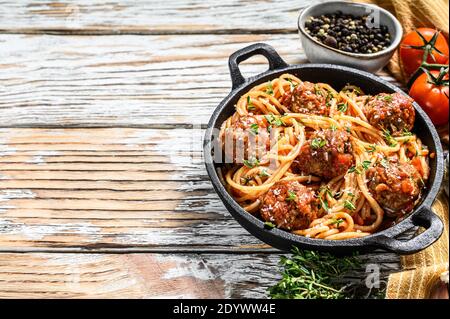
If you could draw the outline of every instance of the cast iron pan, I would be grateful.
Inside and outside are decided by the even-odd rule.
[[[412,213],[400,222],[389,228],[374,234],[365,237],[338,241],[306,238],[278,229],[266,229],[262,221],[248,213],[229,195],[218,176],[216,169],[221,163],[213,163],[213,128],[218,129],[225,120],[235,112],[235,105],[239,98],[255,85],[271,80],[286,72],[291,73],[303,80],[328,83],[338,90],[348,83],[358,85],[368,94],[376,94],[382,92],[399,92],[403,93],[400,89],[372,74],[347,67],[328,64],[287,65],[271,46],[261,43],[257,43],[242,49],[231,55],[229,59],[229,66],[232,82],[232,91],[216,108],[209,122],[204,142],[204,152],[206,168],[215,189],[226,207],[235,219],[248,231],[261,240],[274,247],[284,250],[291,250],[294,245],[302,249],[326,251],[338,254],[343,254],[355,251],[369,251],[376,248],[380,248],[401,254],[408,254],[417,252],[429,246],[439,238],[443,231],[443,222],[431,211],[431,206],[439,190],[443,176],[443,152],[438,135],[428,116],[418,105],[414,104],[416,111],[416,119],[414,131],[436,156],[430,160],[431,173],[421,201]],[[248,79],[244,78],[239,69],[239,63],[255,55],[263,55],[268,61],[270,67],[267,71]],[[414,226],[421,226],[426,229],[414,238],[404,241],[395,238]]]

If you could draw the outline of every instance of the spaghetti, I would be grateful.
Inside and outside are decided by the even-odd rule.
[[[420,191],[429,175],[428,151],[417,136],[404,129],[409,118],[402,122],[402,118],[396,119],[398,123],[404,123],[402,132],[391,135],[390,131],[380,126],[380,118],[387,114],[376,114],[367,110],[368,105],[381,106],[394,103],[387,93],[373,97],[365,94],[356,86],[347,86],[338,92],[328,84],[303,82],[292,74],[284,74],[271,81],[255,86],[238,100],[235,113],[222,124],[219,139],[226,156],[232,163],[219,168],[219,172],[228,191],[246,211],[263,219],[269,224],[302,236],[321,239],[347,239],[366,236],[379,230],[387,217],[400,217],[412,209],[419,199]]]

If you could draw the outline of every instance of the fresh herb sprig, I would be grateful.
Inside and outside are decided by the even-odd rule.
[[[327,253],[321,253],[313,251],[302,251],[294,247],[291,258],[281,256],[280,264],[283,268],[282,275],[282,279],[275,285],[269,288],[269,294],[272,299],[336,299],[351,298],[355,297],[355,284],[342,285],[344,275],[350,271],[361,267],[361,261],[355,256],[337,257]]]

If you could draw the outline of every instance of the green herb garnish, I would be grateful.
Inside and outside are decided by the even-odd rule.
[[[258,124],[251,124],[250,127],[250,131],[255,135],[259,134],[258,133],[258,131],[259,127]]]
[[[280,259],[280,264],[283,268],[282,275],[282,279],[268,290],[270,297],[274,299],[338,299],[355,297],[357,285],[356,283],[344,284],[346,274],[361,267],[361,263],[356,256],[351,256],[337,257],[327,253],[321,253],[313,251],[301,250],[295,247],[292,251],[292,255],[288,258],[283,255]]]
[[[290,190],[288,190],[288,198],[287,196],[286,201],[292,201],[296,200],[297,197],[295,192]]]
[[[332,124],[330,127],[330,128],[332,131],[336,131],[337,129],[336,125]]]
[[[317,84],[315,85],[314,86],[315,94],[319,96],[322,96],[322,93],[319,86]]]
[[[333,97],[334,99],[334,94],[330,92],[329,91],[326,97],[326,105],[327,107],[331,106],[331,103],[330,102]]]
[[[341,112],[345,113],[347,111],[348,107],[347,103],[340,103],[337,105],[337,109]]]
[[[329,224],[333,225],[336,225],[336,227],[340,227],[340,224],[344,222],[344,220],[340,218],[339,219],[335,220],[337,219],[331,220],[333,221]]]
[[[243,162],[245,166],[249,168],[253,168],[259,165],[260,161],[259,160],[255,158],[252,158],[248,160],[244,160]]]
[[[271,81],[268,81],[268,87],[265,92],[270,95],[273,95],[274,91],[273,90],[273,86]]]
[[[284,122],[280,119],[282,118],[275,118],[274,124],[279,127],[279,126],[283,126],[284,124]]]
[[[393,95],[386,95],[385,97],[384,95],[384,100],[388,102],[392,102],[393,97],[391,96]]]
[[[259,174],[260,177],[269,177],[270,175],[270,173],[269,175],[266,169],[262,169]]]
[[[326,145],[326,140],[319,137],[317,138],[312,139],[311,143],[311,147],[314,149],[317,149],[322,147]]]
[[[329,211],[329,207],[328,202],[327,200],[323,200],[322,198],[318,199],[320,200],[320,204],[322,204],[320,206],[327,212]]]
[[[391,133],[387,130],[383,130],[383,136],[386,141],[389,145],[389,146],[394,147],[397,145],[397,141],[391,136]]]
[[[344,203],[344,208],[349,209],[347,210],[352,210],[352,211],[356,209],[355,205],[350,201],[348,200],[347,199]]]
[[[360,168],[356,167],[357,166],[353,166],[349,168],[347,172],[350,173],[354,173],[361,174],[361,172]]]
[[[264,227],[268,229],[272,229],[276,227],[276,225],[275,225],[271,222],[266,221],[264,224]]]
[[[247,99],[247,109],[250,110],[254,110],[257,108],[252,104],[250,96],[248,94]]]
[[[332,193],[328,186],[322,186],[321,188],[320,186],[319,192],[324,194],[325,195],[330,195],[328,196],[333,197]]]
[[[284,124],[280,117],[277,117],[272,114],[268,114],[270,115],[264,115],[265,119],[267,120],[269,124],[273,124],[277,126],[281,126],[284,125]]]
[[[402,136],[411,136],[414,134],[408,130],[405,128],[404,127],[402,134]]]
[[[371,163],[371,161],[366,160],[362,162],[361,165],[364,169],[365,170],[366,170],[370,167]]]
[[[376,151],[376,147],[375,145],[371,145],[367,147],[366,151],[369,153],[374,153]]]
[[[293,90],[297,85],[293,83],[291,79],[287,79],[287,80],[290,84],[291,90]]]

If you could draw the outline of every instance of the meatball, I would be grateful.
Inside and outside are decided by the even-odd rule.
[[[303,146],[300,153],[294,161],[291,167],[295,173],[310,174],[328,179],[344,174],[352,165],[354,160],[352,153],[352,147],[350,141],[350,136],[347,132],[339,130],[335,131],[329,129],[314,132]]]
[[[270,141],[269,134],[267,131],[268,122],[263,116],[257,116],[250,114],[245,116],[241,116],[236,112],[231,119],[231,126],[225,129],[224,135],[220,137],[223,151],[224,150],[227,161],[230,161],[234,163],[241,163],[245,160],[259,159],[264,156],[270,147]]]
[[[387,130],[394,136],[400,136],[405,131],[410,131],[413,127],[415,119],[415,111],[413,105],[413,100],[409,97],[400,93],[396,93],[390,94],[382,93],[368,99],[367,103],[363,106],[363,111],[371,125],[381,130]]]
[[[413,210],[415,202],[419,197],[421,190],[422,182],[420,174],[414,166],[408,163],[400,163],[391,159],[391,161],[383,159],[367,170],[366,176],[369,190],[374,198],[387,212],[390,215],[398,217]]]
[[[272,186],[262,198],[262,206],[260,210],[261,217],[266,221],[274,223],[279,228],[289,230],[296,230],[308,228],[311,222],[317,218],[317,212],[318,202],[313,191],[296,181],[279,181]]]
[[[314,84],[310,82],[302,82],[291,92],[286,92],[282,99],[282,103],[291,111],[295,113],[311,114],[325,116],[329,115],[329,109],[326,103],[326,97],[321,95],[316,94],[316,89]]]

